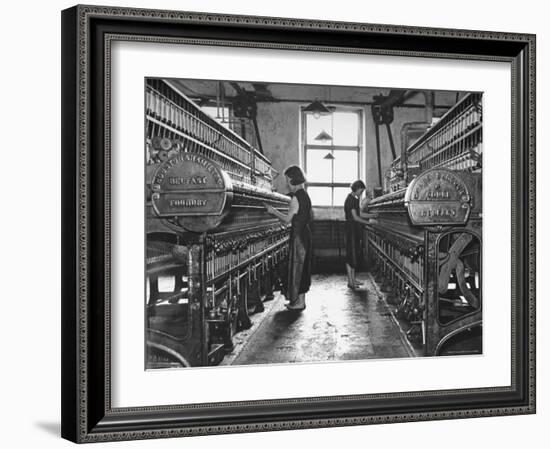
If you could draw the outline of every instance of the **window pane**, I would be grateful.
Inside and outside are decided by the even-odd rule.
[[[345,182],[350,184],[358,178],[358,151],[353,151],[343,150],[337,151],[334,151],[334,178],[333,182]]]
[[[348,195],[351,191],[349,187],[335,187],[334,190],[334,206],[339,206],[343,207],[346,199]]]
[[[359,112],[335,112],[332,114],[333,120],[333,141],[334,145],[358,146],[359,128]]]
[[[318,135],[323,132],[327,133],[331,136],[332,119],[332,115],[327,115],[319,116],[319,118],[315,118],[312,113],[306,113],[305,116],[306,120],[307,140],[307,145],[325,145],[330,146],[333,142],[330,140],[314,140]]]
[[[323,206],[331,206],[331,187],[313,187],[309,186],[307,189],[307,193],[309,194],[312,204],[312,205]]]
[[[306,155],[306,163],[307,165],[306,174],[308,182],[332,182],[331,177],[331,160],[323,159],[330,150],[314,150],[308,149]]]

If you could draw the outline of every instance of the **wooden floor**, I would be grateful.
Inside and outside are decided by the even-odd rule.
[[[284,297],[277,295],[275,299],[265,303],[266,309],[262,314],[253,315],[253,328],[235,335],[235,350],[224,358],[223,365],[247,365],[251,364],[288,363],[414,357],[415,353],[390,311],[383,297],[368,273],[359,274],[358,279],[364,282],[360,289],[354,291],[348,288],[345,275],[315,275],[312,280],[312,287],[306,297],[307,309],[300,313],[286,311]]]

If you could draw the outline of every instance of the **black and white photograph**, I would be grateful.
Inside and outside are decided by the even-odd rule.
[[[550,175],[550,82],[550,29],[545,1],[500,2],[419,0],[314,2],[238,0],[113,0],[81,4],[69,0],[5,2],[2,25],[3,180],[1,249],[3,258],[2,383],[2,448],[71,449],[77,444],[100,449],[351,449],[358,448],[455,449],[537,449],[544,446],[550,420],[550,325],[550,302],[544,298],[546,275],[550,270]]]
[[[450,356],[471,357],[483,355],[482,175],[483,171],[483,92],[455,91],[406,87],[293,84],[267,81],[223,80],[148,77],[144,81],[145,234],[144,337],[144,363],[147,370],[222,366],[309,363]]]

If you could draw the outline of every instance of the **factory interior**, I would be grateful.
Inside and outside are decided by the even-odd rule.
[[[482,93],[354,86],[287,84],[270,82],[148,78],[145,82],[146,232],[146,370],[186,367],[298,363],[397,358],[469,355],[482,353],[481,244]],[[307,226],[310,285],[302,295],[303,307],[291,307],[296,257],[297,222],[281,219],[297,203],[298,192],[289,196],[289,167],[298,167],[305,176],[302,192],[311,204]],[[350,187],[356,180],[364,183],[357,197]],[[359,213],[346,209],[351,194]],[[349,262],[352,238],[353,242],[354,263]]]

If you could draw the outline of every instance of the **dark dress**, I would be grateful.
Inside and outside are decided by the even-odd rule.
[[[310,226],[311,216],[311,202],[309,197],[305,190],[301,189],[294,193],[299,205],[298,212],[293,216],[290,237],[288,265],[288,272],[286,290],[286,295],[291,305],[297,301],[299,294],[308,292],[311,284],[312,239]]]
[[[353,219],[352,210],[356,210],[357,215],[359,216],[359,199],[350,193],[346,199],[344,207],[346,223],[345,227],[346,235],[346,263],[353,268],[357,268],[358,265],[361,258],[361,225]]]

